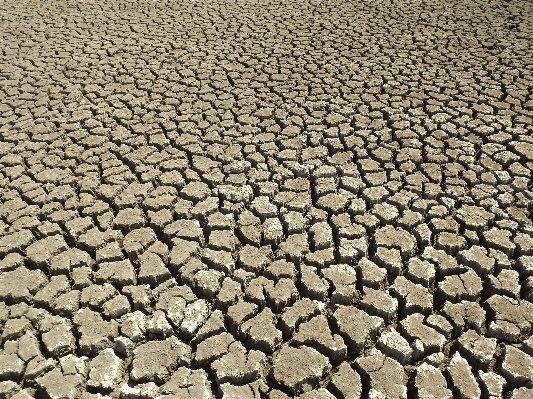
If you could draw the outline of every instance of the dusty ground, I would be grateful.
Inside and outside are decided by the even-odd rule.
[[[27,398],[306,398],[533,398],[533,188],[533,5],[527,1],[310,1],[24,1],[0,1],[0,398]]]

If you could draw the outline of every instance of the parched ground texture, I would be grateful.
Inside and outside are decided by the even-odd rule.
[[[4,1],[0,1],[0,398],[43,398],[206,399],[505,398],[533,398],[533,128],[533,3],[529,1],[367,1],[328,0],[74,1]]]

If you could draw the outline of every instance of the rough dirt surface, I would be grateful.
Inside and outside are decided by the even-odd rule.
[[[533,3],[529,1],[417,1],[252,0],[166,1],[4,1],[0,6],[0,398],[43,398],[282,399],[533,398],[533,129]]]

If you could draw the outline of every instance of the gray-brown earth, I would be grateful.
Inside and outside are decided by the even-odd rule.
[[[0,9],[0,398],[248,399],[467,398],[533,398],[533,2],[518,0],[463,1],[413,0],[359,1],[337,0],[47,1],[3,0]]]

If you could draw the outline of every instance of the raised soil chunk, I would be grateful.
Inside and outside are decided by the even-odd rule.
[[[104,262],[100,264],[98,270],[94,274],[94,281],[98,284],[113,283],[119,287],[123,287],[129,285],[135,285],[137,281],[136,273],[132,264],[129,259],[124,259],[126,260],[111,262]]]
[[[208,243],[208,247],[215,250],[222,250],[232,252],[235,250],[235,247],[238,242],[237,238],[232,232],[224,230],[214,230],[209,234]]]
[[[146,215],[141,209],[137,208],[126,208],[120,210],[117,215],[114,219],[114,227],[123,230],[127,232],[144,227],[146,223]]]
[[[296,346],[301,345],[305,345],[315,349],[329,357],[334,363],[345,359],[347,354],[347,348],[342,338],[336,334],[332,334],[326,317],[322,315],[319,315],[304,323],[300,324],[296,333],[293,337],[292,345]]]
[[[94,261],[88,253],[77,248],[70,248],[65,251],[60,253],[52,258],[50,262],[50,267],[49,269],[52,274],[68,274],[71,270],[82,267],[93,267]]]
[[[15,315],[11,314],[12,318],[8,319],[4,324],[1,338],[2,341],[17,339],[23,335],[28,331],[31,330],[31,324],[29,320],[24,316],[20,317],[12,317]],[[60,317],[58,319],[63,321]]]
[[[520,255],[533,255],[533,237],[530,235],[522,233],[519,233],[514,237],[513,242],[516,244],[519,256]]]
[[[350,197],[349,193],[329,193],[319,198],[316,204],[317,208],[322,209],[326,211],[330,214],[336,215],[342,213],[346,208],[350,200],[351,195]]]
[[[395,228],[390,225],[386,225],[385,227],[382,227],[377,230],[374,237],[376,245],[391,248],[396,248],[400,250],[402,258],[406,260],[416,255],[417,249],[417,241],[415,237],[405,230],[401,228]]]
[[[409,344],[409,342],[398,333],[395,328],[391,330],[383,333],[382,333],[378,340],[377,339],[376,347],[381,350],[384,354],[393,359],[397,361],[403,365],[410,362],[412,358],[413,351]]]
[[[533,396],[533,388],[522,387],[520,388],[514,389],[512,393],[511,399],[527,399]]]
[[[37,379],[37,384],[42,390],[46,391],[48,397],[56,399],[62,398],[67,399],[73,399],[78,398],[84,388],[84,377],[78,374],[68,375],[64,375],[56,368],[55,368]]]
[[[467,360],[460,356],[460,355],[457,351],[453,356],[446,370],[452,383],[452,391],[455,397],[463,399],[479,399],[481,395],[481,390],[475,377],[472,372],[471,367],[468,363]]]
[[[299,212],[290,211],[281,215],[281,220],[282,220],[288,235],[295,234],[299,234],[304,232],[307,228],[308,224],[308,220]]]
[[[177,239],[172,240],[174,244],[169,257],[169,267],[173,273],[178,273],[179,269],[195,254],[199,253],[200,249],[199,243],[192,241],[185,240],[180,238],[175,238]]]
[[[16,252],[22,252],[35,242],[35,237],[30,230],[24,229],[10,234],[4,235],[0,238],[0,256],[4,256],[9,253]],[[43,248],[42,243],[39,245],[33,249]]]
[[[408,279],[417,284],[419,284],[425,287],[429,287],[432,286],[435,280],[435,267],[431,263],[426,260],[423,260],[419,258],[411,258],[408,263],[407,269],[405,275]]]
[[[262,227],[264,240],[267,245],[278,245],[283,239],[283,227],[280,221],[277,217],[272,217],[274,218],[269,218],[265,220]]]
[[[38,356],[29,361],[27,365],[26,370],[24,376],[24,380],[30,382],[34,382],[36,378],[45,373],[53,369],[58,363],[54,359],[48,358],[48,359]]]
[[[173,371],[179,366],[188,366],[192,355],[192,352],[190,347],[177,339],[174,335],[162,341],[152,341],[142,344],[135,349],[133,353],[134,354],[131,373],[130,375],[132,380],[138,382],[145,382],[154,381],[157,383],[161,383],[165,382]]]
[[[70,275],[72,282],[72,288],[78,290],[84,289],[92,285],[92,276],[93,272],[90,267],[79,267],[71,271]]]
[[[35,336],[33,332],[27,331],[19,340],[19,345],[17,354],[22,360],[26,362],[37,356],[39,356],[41,353],[39,340]]]
[[[472,271],[470,270],[465,273],[457,275],[450,275],[445,277],[443,281],[440,282],[437,292],[437,298],[443,302],[447,301],[454,302],[458,302],[462,300],[474,301],[482,292],[483,286],[481,279]]]
[[[496,351],[497,345],[497,340],[494,338],[488,338],[481,336],[474,330],[466,330],[457,340],[461,352],[468,361],[479,363],[481,366],[486,367],[490,364]]]
[[[123,244],[124,249],[130,258],[133,257],[135,258],[143,252],[154,243],[157,241],[157,237],[155,233],[151,228],[146,227],[131,231],[124,237]]]
[[[272,308],[275,312],[279,312],[291,305],[298,299],[299,293],[294,283],[291,279],[285,278],[281,278],[274,286],[269,288],[266,293],[267,295],[267,302],[268,306]]]
[[[418,313],[427,314],[431,313],[433,309],[433,295],[423,286],[419,284],[416,284],[408,280],[404,276],[400,276],[395,279],[393,285],[388,289],[392,296],[399,300],[400,304],[400,312],[404,312],[406,314]]]
[[[383,285],[386,280],[387,276],[387,270],[380,267],[370,260],[365,257],[358,261],[355,267],[358,277],[361,281],[363,285],[371,288],[378,289]]]
[[[481,278],[485,278],[488,275],[493,272],[495,264],[495,260],[487,255],[487,251],[485,248],[475,245],[467,250],[463,250],[458,253],[457,259],[459,263],[469,267],[473,269]]]
[[[436,398],[443,399],[452,399],[453,397],[452,392],[447,387],[447,383],[445,378],[439,369],[427,363],[423,363],[416,368],[415,386],[417,393],[419,399],[432,399]]]
[[[161,310],[155,310],[148,319],[146,325],[147,335],[149,339],[158,339],[165,338],[175,333],[168,320],[165,316],[165,313]]]
[[[210,363],[228,352],[230,346],[235,340],[231,334],[225,332],[218,335],[215,335],[206,339],[198,344],[195,353],[195,360],[200,366]]]
[[[503,354],[503,360],[501,366],[502,374],[513,384],[519,384],[521,385],[531,383],[533,380],[533,357],[522,351],[510,345],[506,345]]]
[[[68,249],[68,247],[62,235],[56,235],[54,236],[47,237],[33,243],[26,248],[26,255],[30,263],[34,268],[38,268],[46,270],[50,267],[51,259],[56,255]]]
[[[271,290],[274,286],[272,281],[262,276],[260,276],[251,280],[249,283],[245,284],[245,298],[251,302],[256,303],[258,306],[263,307],[266,305],[266,300],[267,292]]]
[[[49,282],[45,275],[41,270],[30,270],[23,266],[21,266],[14,270],[0,273],[0,301],[4,301],[8,303],[30,302],[34,294],[45,286]]]
[[[250,245],[246,245],[240,250],[239,255],[239,263],[244,269],[254,273],[259,273],[270,263],[269,259],[264,251],[259,248]]]
[[[208,267],[198,258],[194,257],[194,258],[189,259],[183,267],[181,267],[178,273],[177,273],[181,279],[183,283],[189,286],[195,286],[195,274],[200,271],[207,271]]]
[[[489,224],[495,219],[495,215],[478,206],[465,205],[456,211],[456,218],[468,228],[473,230],[477,230],[479,231],[487,229]]]
[[[503,390],[507,382],[504,377],[493,372],[484,372],[480,370],[478,374],[481,389],[484,396],[490,399],[494,399],[501,398],[503,394]]]
[[[80,297],[80,304],[82,307],[87,306],[93,309],[100,310],[102,309],[104,303],[108,301],[117,295],[117,291],[113,285],[108,283],[104,283],[103,285],[95,284],[90,285],[82,290]]]
[[[0,377],[2,381],[7,380],[13,380],[17,381],[21,379],[21,378],[24,373],[25,366],[24,361],[19,358],[15,353],[5,353],[5,351],[0,351]]]
[[[226,354],[211,363],[211,368],[214,372],[218,383],[225,383],[242,384],[251,382],[258,378],[262,370],[266,366],[267,358],[263,352],[255,350],[247,351],[241,343],[236,341],[230,344]]]
[[[107,262],[120,261],[125,259],[124,255],[120,247],[119,243],[115,242],[112,242],[107,244],[101,248],[96,250],[96,261],[99,263],[103,262]]]
[[[278,210],[276,206],[272,204],[267,196],[259,196],[252,201],[250,205],[250,210],[255,214],[262,220],[268,218],[277,217]]]
[[[47,350],[53,357],[59,357],[73,352],[75,349],[76,340],[72,331],[72,326],[68,323],[64,323],[55,326],[50,330],[42,335],[41,339]]]
[[[135,387],[130,387],[127,382],[120,387],[119,392],[120,397],[124,397],[147,398],[156,397],[159,389],[157,385],[153,381],[148,383],[135,385]]]
[[[237,235],[243,244],[250,245],[257,247],[261,246],[261,241],[262,231],[260,225],[240,225],[237,230]]]
[[[142,312],[136,309],[136,311],[128,313],[122,316],[120,320],[120,328],[121,334],[129,338],[134,342],[138,342],[145,339],[146,329],[146,315]]]
[[[169,240],[176,238],[180,238],[189,241],[193,241],[203,246],[205,243],[205,238],[202,229],[198,220],[178,220],[166,226],[163,231],[163,235]]]
[[[520,282],[520,278],[519,273],[515,270],[503,269],[497,276],[489,275],[485,283],[489,295],[493,295],[498,294],[519,300],[521,287]]]
[[[287,256],[291,261],[296,262],[300,262],[305,256],[309,251],[309,247],[308,236],[305,232],[300,234],[293,234],[288,236],[285,241],[284,241],[279,244],[278,257]]]
[[[185,335],[189,339],[193,337],[201,327],[202,327],[209,317],[211,313],[210,304],[204,299],[200,299],[188,304],[183,313],[183,321],[181,322],[180,329],[181,333]]]
[[[45,373],[53,369],[57,364],[56,360],[51,358],[46,359],[40,356],[38,356],[29,361],[27,365],[24,376],[24,380],[30,382],[28,381],[34,382],[36,378]]]
[[[378,316],[385,320],[386,324],[390,323],[392,319],[396,314],[398,310],[398,300],[392,297],[387,293],[383,291],[365,287],[363,296],[360,302],[360,307],[371,315]]]
[[[32,399],[32,396],[29,394],[27,389],[22,390],[20,386],[16,382],[10,381],[2,381],[0,384],[0,394],[2,397],[20,399],[25,398]]]
[[[140,265],[138,275],[138,279],[140,284],[149,284],[152,288],[160,284],[164,281],[169,279],[171,275],[160,256],[152,252],[146,252],[139,256],[139,263]]]
[[[368,245],[369,247],[368,238],[365,236],[358,238],[350,239],[343,237],[339,238],[339,243],[337,251],[339,259],[341,262],[349,264],[353,263],[354,260],[364,257],[368,255]]]
[[[208,185],[202,182],[191,182],[186,185],[182,188],[180,192],[180,196],[185,199],[194,202],[194,203],[205,200],[210,194],[211,190],[209,189]]]
[[[311,242],[315,251],[332,247],[333,245],[333,234],[331,228],[327,222],[320,222],[311,226],[309,230],[311,234]]]
[[[226,327],[224,321],[224,314],[218,309],[213,311],[209,317],[203,325],[198,331],[193,339],[193,343],[199,343],[208,338],[212,336],[226,332]]]
[[[219,197],[208,197],[207,199],[198,203],[190,210],[190,214],[192,218],[198,219],[202,224],[206,221],[208,216],[216,212],[219,208]]]
[[[467,246],[467,242],[465,238],[455,233],[445,231],[438,234],[436,240],[436,248],[444,250],[447,253],[451,255],[457,255],[458,251],[464,250]]]
[[[137,285],[135,286],[127,286],[122,289],[122,291],[130,300],[133,306],[133,310],[143,310],[151,307],[152,297],[151,291],[149,285]]]
[[[159,393],[165,395],[173,395],[177,398],[192,398],[213,399],[214,397],[211,389],[211,385],[206,372],[202,369],[194,370],[184,367],[179,367],[171,376],[169,380],[159,388]]]
[[[228,277],[226,277],[222,282],[220,290],[216,298],[216,302],[225,309],[226,308],[236,303],[240,298],[242,294],[242,287],[239,282],[235,281]]]
[[[426,319],[426,324],[445,336],[448,340],[452,336],[453,328],[452,324],[447,320],[444,316],[436,314],[430,314]]]
[[[437,272],[437,276],[440,280],[446,276],[467,272],[468,268],[463,265],[459,265],[456,258],[452,256],[447,254],[443,250],[439,250],[429,246],[424,249],[421,257],[426,260],[432,263],[436,266]]]
[[[521,334],[530,334],[533,323],[533,304],[527,301],[519,301],[505,296],[497,295],[493,295],[485,302],[488,306],[489,316],[493,318],[487,332],[487,336],[497,338],[504,338],[511,342],[517,339]]]
[[[375,316],[370,316],[364,311],[351,306],[340,306],[332,316],[341,334],[348,346],[349,352],[357,355],[361,353],[363,347],[368,340],[374,338],[384,326],[384,322],[382,318]]]
[[[378,247],[374,256],[373,259],[374,262],[381,267],[385,268],[387,270],[390,277],[396,277],[399,273],[402,267],[402,261],[401,254],[399,250],[394,248]]]
[[[253,383],[249,383],[245,385],[235,385],[228,383],[224,383],[220,385],[220,389],[223,399],[237,399],[241,398],[260,399],[261,397],[261,392],[266,391],[266,389],[260,391],[257,385],[262,381],[258,380]]]
[[[422,345],[422,353],[414,353],[415,357],[418,357],[423,354],[428,355],[434,352],[442,351],[443,348],[446,343],[445,337],[432,328],[424,324],[424,316],[421,314],[411,314],[399,323],[399,329],[402,334],[407,337],[409,341],[419,340]]]
[[[24,258],[21,254],[17,253],[9,253],[1,260],[0,261],[0,272],[5,273],[3,272],[12,271],[19,267],[24,265]]]
[[[77,246],[82,250],[86,251],[90,253],[94,253],[98,249],[102,247],[106,244],[114,241],[121,240],[123,237],[122,233],[118,230],[110,230],[102,231],[97,227],[93,227],[79,237],[77,241]]]
[[[274,354],[272,366],[273,370],[273,377],[276,382],[288,388],[294,394],[298,393],[302,391],[307,391],[315,387],[318,381],[322,379],[330,370],[331,366],[327,358],[314,349],[306,346],[295,348],[286,346]]]
[[[319,314],[324,307],[323,303],[306,298],[297,301],[291,306],[284,309],[280,317],[279,322],[280,327],[286,336],[290,336],[301,323],[309,320],[313,317]]]
[[[105,349],[113,346],[113,341],[118,335],[118,324],[115,320],[107,321],[103,320],[100,314],[86,308],[78,310],[74,318],[74,323],[77,327],[77,331],[80,336],[78,343],[81,353],[86,355],[95,354]]]
[[[251,318],[256,314],[258,310],[258,305],[244,301],[239,301],[234,305],[230,306],[226,314],[229,322],[235,326],[239,326]]]
[[[522,278],[533,276],[533,256],[529,255],[523,255],[518,258],[516,262],[516,268],[520,273]]]
[[[305,257],[305,263],[309,265],[321,268],[332,265],[335,261],[335,249],[332,247],[307,253]]]
[[[302,287],[302,294],[311,298],[311,299],[324,301],[328,296],[329,284],[327,280],[318,276],[316,268],[308,266],[302,265],[300,266],[301,276],[300,280]]]
[[[404,370],[400,363],[384,355],[376,350],[372,350],[369,356],[361,357],[356,360],[357,367],[361,374],[366,375],[370,383],[370,388],[369,397],[384,397],[392,399],[407,399],[407,388],[403,382],[404,376]]]
[[[202,252],[202,261],[206,263],[209,267],[218,271],[225,273],[225,275],[232,275],[234,271],[235,267],[235,262],[231,253],[226,251],[222,251],[214,250],[206,248]],[[173,248],[176,249],[176,247]]]
[[[206,297],[211,298],[215,297],[221,289],[221,284],[224,278],[224,273],[220,271],[214,270],[200,270],[193,276],[194,285],[200,294]]]
[[[247,338],[247,341],[252,348],[262,351],[270,355],[278,346],[282,340],[282,332],[275,327],[275,316],[269,308],[266,308],[261,312],[241,325],[241,330]]]
[[[512,257],[515,250],[516,246],[511,239],[512,234],[511,231],[504,229],[499,229],[494,227],[489,230],[482,233],[483,237],[488,247],[493,248],[502,252],[506,254],[507,256]]]
[[[89,367],[89,377],[86,386],[100,390],[109,391],[116,387],[121,380],[124,369],[124,361],[117,357],[112,348],[107,348],[98,354],[95,358],[91,360]]]
[[[486,316],[485,310],[476,302],[464,301],[457,303],[446,302],[442,310],[442,314],[447,317],[453,326],[453,334],[458,335],[466,327],[475,329],[479,334],[485,322]]]
[[[348,363],[344,362],[338,367],[338,370],[332,376],[329,388],[331,392],[335,393],[347,399],[361,399],[362,387],[361,377]]]
[[[339,287],[345,285],[352,285],[356,284],[357,278],[356,272],[354,268],[348,265],[344,264],[337,264],[324,269],[322,269],[322,275],[328,280],[332,282],[335,287]]]

